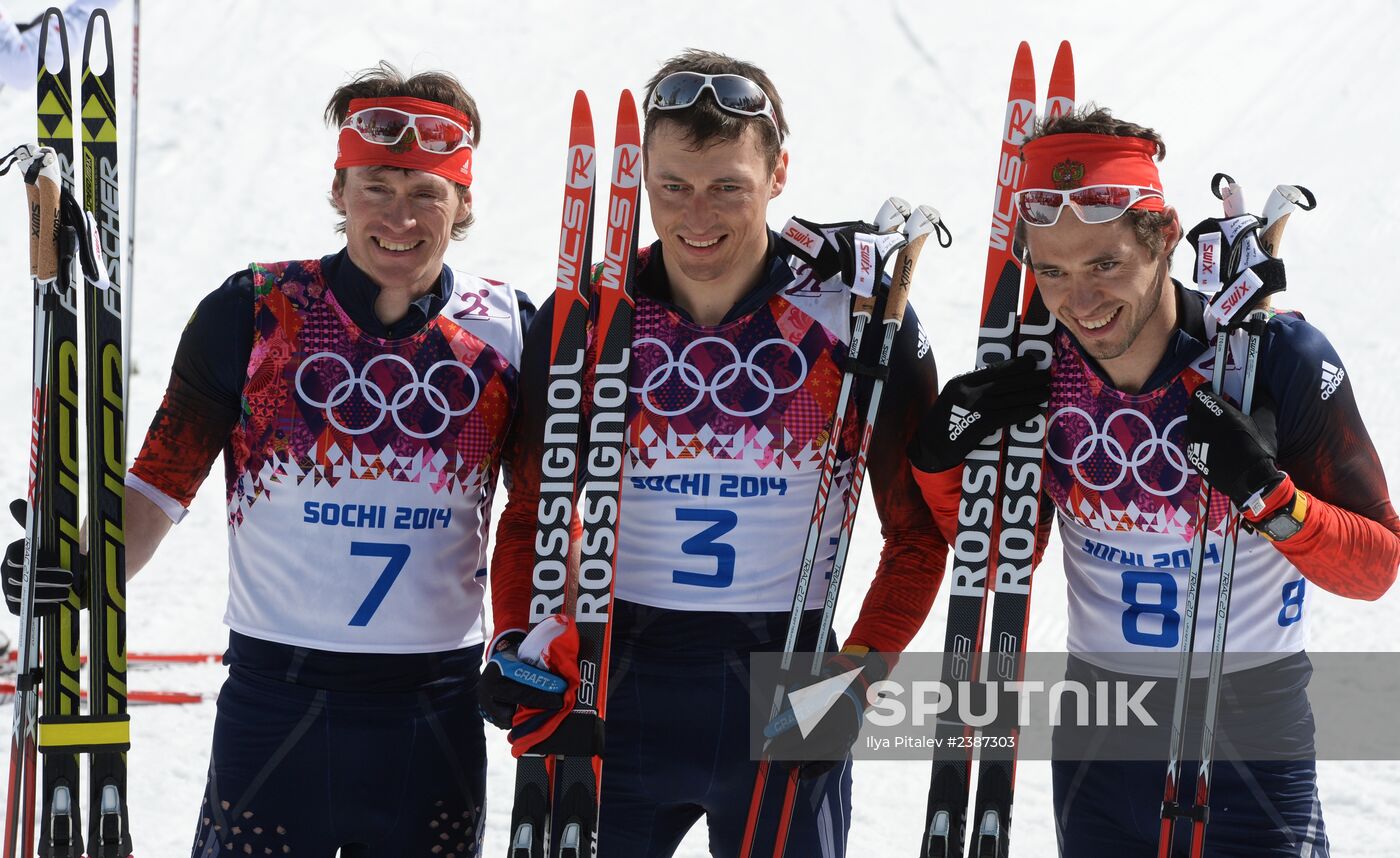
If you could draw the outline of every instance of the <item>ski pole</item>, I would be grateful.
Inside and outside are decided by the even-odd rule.
[[[1209,819],[1209,801],[1220,690],[1222,685],[1229,610],[1241,512],[1231,504],[1225,519],[1215,616],[1202,722],[1201,749],[1191,806],[1185,806],[1180,799],[1180,780],[1194,656],[1194,639],[1204,561],[1209,534],[1209,510],[1213,491],[1203,479],[1198,496],[1196,528],[1186,603],[1182,619],[1182,646],[1175,692],[1170,744],[1159,837],[1158,858],[1171,858],[1177,818],[1188,817],[1192,823],[1191,858],[1200,858],[1203,851],[1205,827]],[[1298,186],[1278,185],[1265,206],[1264,229],[1256,237],[1261,250],[1275,256],[1288,218],[1295,208],[1313,209],[1316,202],[1311,192]],[[1267,297],[1248,310],[1241,325],[1248,337],[1240,409],[1247,416],[1252,408],[1260,342],[1268,321]],[[1218,396],[1223,393],[1232,324],[1221,323],[1217,332],[1215,361],[1212,371],[1212,392]],[[1218,191],[1227,217],[1238,217],[1246,212],[1240,187],[1225,174],[1217,174],[1213,182],[1218,188],[1222,179],[1227,183]]]
[[[869,400],[866,407],[850,485],[846,493],[836,552],[824,603],[810,671],[812,678],[820,675],[827,637],[830,633],[866,471],[868,450],[888,371],[895,336],[901,327],[915,268],[924,244],[930,235],[937,234],[940,246],[947,248],[951,243],[951,235],[937,210],[927,205],[920,205],[909,219],[904,230],[908,242],[899,252],[892,281],[887,295],[883,317],[884,333]],[[789,769],[779,830],[773,853],[774,858],[783,856],[799,779],[799,766]],[[853,315],[867,321],[873,317],[875,300],[874,295],[857,297],[853,307]]]
[[[14,166],[23,167],[29,213],[30,261],[34,295],[31,446],[25,529],[18,646],[19,671],[16,677],[3,858],[26,858],[33,854],[35,785],[37,764],[38,683],[40,667],[38,647],[39,625],[34,606],[35,573],[42,505],[46,502],[42,490],[45,465],[46,386],[50,334],[49,314],[58,273],[58,230],[61,175],[57,152],[47,147],[25,147],[6,157],[0,175]]]
[[[127,168],[130,184],[129,206],[130,210],[127,219],[126,250],[125,309],[123,319],[123,391],[130,391],[129,382],[133,360],[132,347],[134,308],[134,262],[137,179],[136,175],[138,139],[137,126],[138,113],[140,0],[133,1],[132,58],[131,111],[131,138]]]

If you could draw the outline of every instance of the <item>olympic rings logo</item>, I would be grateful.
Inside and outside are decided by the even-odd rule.
[[[429,367],[420,381],[415,366],[400,355],[380,354],[367,361],[357,375],[348,359],[338,353],[320,352],[300,363],[295,376],[295,386],[298,394],[306,403],[323,410],[329,423],[341,432],[351,435],[361,435],[375,431],[389,415],[399,430],[410,437],[421,440],[433,438],[446,429],[452,418],[466,414],[474,408],[480,395],[480,385],[469,367],[456,360],[441,360]],[[303,384],[303,375],[308,368],[322,360],[342,366],[345,378],[332,386],[323,401],[309,394]],[[469,385],[471,390],[470,401],[463,407],[452,409],[447,393],[432,384],[433,376],[440,370],[459,370],[463,377],[463,385]],[[400,413],[417,402],[420,392],[428,408],[440,416],[440,424],[430,432],[420,432],[406,426]],[[382,362],[400,366],[412,380],[394,389],[391,396],[370,378],[372,369]],[[351,427],[342,423],[337,411],[357,394],[360,402],[378,412],[372,422],[362,427]]]
[[[807,360],[798,348],[784,338],[772,338],[756,343],[744,357],[733,343],[723,338],[708,336],[691,341],[676,357],[666,342],[653,337],[640,338],[634,344],[634,351],[650,345],[664,353],[664,361],[650,371],[641,385],[630,387],[633,392],[639,394],[647,409],[660,416],[672,417],[689,412],[708,395],[715,407],[727,414],[736,417],[751,417],[767,410],[778,395],[789,393],[802,386],[808,372]],[[782,348],[789,352],[785,359],[797,358],[801,369],[790,384],[778,386],[771,372],[758,362],[759,353],[772,348]],[[762,403],[750,409],[733,408],[721,399],[720,393],[731,388],[742,374],[746,377],[748,385],[766,395]],[[701,369],[691,362],[692,351],[705,346],[717,346],[728,353],[730,361],[719,368],[707,379]],[[667,409],[653,400],[652,392],[671,382],[674,377],[694,394],[681,408]]]
[[[1056,411],[1049,419],[1047,433],[1062,419],[1079,418],[1087,424],[1090,432],[1077,442],[1071,455],[1067,457],[1060,455],[1051,443],[1047,443],[1046,452],[1055,461],[1070,467],[1079,483],[1096,491],[1109,491],[1120,485],[1131,471],[1138,486],[1150,494],[1161,498],[1173,497],[1185,487],[1191,472],[1185,454],[1179,445],[1167,439],[1186,419],[1185,414],[1170,422],[1159,437],[1155,425],[1147,415],[1133,409],[1120,409],[1108,415],[1101,430],[1091,414],[1081,408],[1069,406]],[[1115,421],[1128,418],[1142,421],[1149,434],[1134,447],[1130,455],[1119,440],[1109,433]],[[1161,459],[1179,476],[1175,485],[1168,489],[1162,489],[1144,480],[1140,468],[1158,460],[1159,450]],[[1099,464],[1105,460],[1118,466],[1117,477],[1108,482],[1099,485],[1085,475],[1081,466],[1088,462]]]

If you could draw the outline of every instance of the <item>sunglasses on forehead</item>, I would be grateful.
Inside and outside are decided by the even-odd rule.
[[[395,108],[379,106],[360,110],[350,114],[340,127],[352,130],[367,142],[387,146],[398,144],[411,127],[414,131],[419,149],[438,154],[447,154],[463,148],[472,148],[470,132],[457,122],[442,116],[423,113],[411,113]]]
[[[764,116],[780,131],[775,111],[767,94],[758,84],[746,77],[735,74],[704,74],[696,72],[683,71],[670,74],[657,83],[651,94],[646,110],[678,110],[693,106],[707,89],[717,105],[723,110],[732,114],[749,117]]]
[[[1038,189],[1025,189],[1017,192],[1015,197],[1018,211],[1023,221],[1031,226],[1053,226],[1057,221],[1063,208],[1070,207],[1084,224],[1101,224],[1113,221],[1138,204],[1150,198],[1163,198],[1162,192],[1151,187],[1119,185],[1094,185],[1070,190]]]

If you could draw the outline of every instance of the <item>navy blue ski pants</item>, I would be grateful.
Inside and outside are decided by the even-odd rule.
[[[599,856],[644,856],[658,858],[672,855],[690,828],[704,816],[708,829],[710,854],[716,858],[738,858],[759,764],[750,759],[749,704],[746,657],[733,652],[679,654],[669,647],[631,647],[615,640],[610,671],[606,740],[600,803]],[[807,858],[844,858],[849,828],[852,784],[849,758],[820,777],[800,780],[785,854]],[[774,763],[765,798],[768,807],[780,807],[788,769]],[[756,847],[754,855],[770,854],[772,834]]]
[[[1310,757],[1315,723],[1305,690],[1312,666],[1302,653],[1238,675],[1227,675],[1223,692],[1204,848],[1205,858],[1329,858],[1329,849],[1318,796],[1315,761]],[[1166,769],[1165,761],[1122,759],[1121,754],[1104,754],[1096,735],[1083,742],[1058,729],[1052,772],[1057,837],[1062,858],[1156,858]],[[1145,706],[1162,726],[1170,725],[1174,682],[1165,682],[1156,689]],[[1072,659],[1068,677],[1088,682],[1123,678]],[[1177,819],[1173,856],[1189,856],[1191,822]],[[1183,799],[1189,804],[1198,767],[1186,760],[1181,773]],[[1268,750],[1283,747],[1303,750],[1307,759],[1268,759]],[[1082,759],[1059,759],[1066,744],[1091,752]],[[1193,755],[1199,748],[1199,732],[1189,729],[1187,747]],[[1170,743],[1165,731],[1157,731],[1155,743],[1164,751]],[[1193,689],[1193,701],[1203,697]]]
[[[208,779],[192,854],[196,858],[233,855],[287,855],[305,858],[373,858],[406,855],[473,857],[479,855],[485,794],[485,741],[474,692],[480,645],[451,655],[450,676],[412,690],[333,690],[305,684],[309,677],[297,675],[294,682],[243,666],[235,657],[219,696]],[[230,652],[253,650],[260,669],[276,657],[276,645],[242,639]],[[412,657],[370,655],[351,659],[371,664]],[[362,687],[380,684],[363,676],[350,682]],[[390,686],[404,684],[385,672]]]

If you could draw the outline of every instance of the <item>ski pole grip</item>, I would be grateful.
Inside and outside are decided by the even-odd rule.
[[[886,323],[892,322],[898,327],[902,324],[915,269],[924,244],[930,235],[941,226],[941,217],[935,209],[926,205],[920,205],[909,218],[905,231],[908,238],[906,245],[899,251],[885,309],[884,319]]]
[[[31,275],[40,280],[53,280],[58,274],[58,225],[60,209],[60,181],[57,157],[52,149],[42,148],[40,158],[33,165],[39,169],[26,172],[26,194],[30,215],[29,229]]]
[[[927,238],[927,234],[914,237],[898,254],[894,274],[890,287],[884,314],[884,322],[893,321],[897,327],[902,324],[902,320],[908,301],[909,291],[912,283],[913,273],[923,245]]]
[[[1262,249],[1271,256],[1277,257],[1279,248],[1284,230],[1291,216],[1291,211],[1280,216],[1259,234],[1259,242]]]

